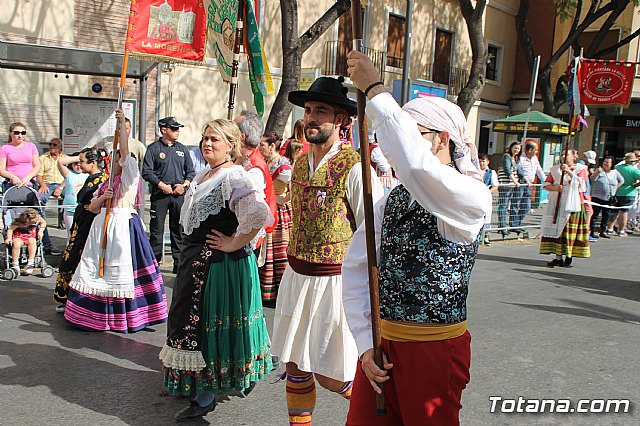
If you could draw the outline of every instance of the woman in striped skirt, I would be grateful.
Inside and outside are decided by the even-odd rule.
[[[292,226],[290,197],[289,190],[289,183],[291,179],[291,163],[287,158],[279,154],[282,137],[276,133],[270,131],[265,133],[259,146],[260,151],[268,165],[272,178],[276,195],[278,221],[275,230],[266,236],[263,242],[265,253],[265,263],[259,270],[262,297],[262,301],[275,301],[282,276],[288,263],[286,254],[289,241],[289,233]]]
[[[159,323],[166,322],[168,313],[162,277],[156,260],[135,207],[140,203],[140,178],[137,161],[129,152],[123,112],[119,109],[116,113],[120,130],[120,150],[113,168],[113,183],[104,182],[98,190],[98,196],[90,203],[89,210],[99,214],[93,221],[82,257],[69,285],[69,293],[64,317],[68,323],[79,328],[100,331],[134,332]],[[107,226],[107,242],[104,257],[104,272],[100,273],[99,264],[106,210],[102,208],[107,199],[111,199],[111,211]]]
[[[588,177],[587,166],[575,163],[577,152],[570,148],[563,156],[563,164],[553,166],[543,186],[549,193],[549,200],[542,224],[542,237],[540,247],[540,254],[552,254],[556,257],[546,265],[552,267],[559,266],[572,267],[572,261],[574,257],[586,258],[590,257],[590,250],[588,238],[588,224],[584,201],[585,182]],[[572,201],[575,196],[579,196],[579,207]],[[560,207],[556,209],[559,200]]]

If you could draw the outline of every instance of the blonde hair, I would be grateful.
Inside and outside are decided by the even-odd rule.
[[[202,133],[203,135],[209,127],[221,135],[229,147],[228,153],[232,162],[234,161],[242,155],[242,147],[241,145],[242,135],[237,125],[232,121],[224,119],[217,119],[207,122],[203,128]],[[201,141],[200,147],[201,149],[202,142]]]
[[[27,208],[16,218],[13,220],[12,225],[18,227],[18,228],[22,227],[26,227],[32,225],[35,220],[40,217],[38,211],[32,208]]]

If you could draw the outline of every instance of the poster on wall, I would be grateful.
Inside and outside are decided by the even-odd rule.
[[[92,98],[60,95],[60,138],[62,139],[65,152],[69,153],[99,144],[112,141],[116,128],[115,110],[117,106],[117,99]],[[123,100],[124,115],[132,122],[132,134],[135,135],[136,127],[136,100]]]

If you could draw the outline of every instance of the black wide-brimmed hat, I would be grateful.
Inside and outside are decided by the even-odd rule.
[[[331,105],[341,107],[347,110],[348,114],[352,116],[357,115],[357,103],[347,97],[348,88],[343,85],[344,77],[341,76],[336,79],[329,77],[318,77],[306,91],[299,90],[290,92],[287,99],[293,104],[304,108],[304,102],[309,101],[322,102]]]

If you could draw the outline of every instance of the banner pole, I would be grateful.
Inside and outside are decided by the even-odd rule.
[[[105,259],[107,244],[108,230],[108,224],[110,217],[112,199],[107,199],[105,206],[105,214],[102,237],[101,247],[99,257],[99,268],[98,275],[103,278],[104,275]],[[126,74],[128,66],[129,51],[128,47],[125,49],[121,73],[117,108],[121,109],[124,97],[124,92],[126,81]],[[111,156],[111,172],[109,175],[109,180],[108,187],[111,188],[113,183],[113,164],[114,166],[119,140],[119,127],[117,124],[116,127]]]
[[[526,141],[527,133],[529,121],[529,115],[532,107],[535,101],[535,94],[537,85],[538,71],[539,73],[540,54],[535,59],[534,67],[530,89],[530,94],[525,123],[523,135],[521,143],[523,146],[523,151]]]
[[[233,111],[235,107],[235,98],[238,82],[238,74],[240,51],[243,35],[243,17],[245,5],[244,4],[245,0],[239,0],[238,3],[237,19],[233,51],[233,57],[231,71],[231,81],[229,89],[229,95],[227,119],[232,120],[233,118]]]
[[[571,140],[573,136],[574,124],[574,119],[573,114],[570,114],[569,133],[567,140],[566,146],[562,149],[561,154],[562,157],[562,151],[565,151],[564,159],[561,158],[561,164],[565,164],[568,150],[571,145]],[[559,191],[556,203],[553,220],[553,224],[557,224],[557,219],[559,212],[560,203],[562,194],[562,191]],[[578,77],[577,73],[579,66],[580,61],[583,55],[583,47],[580,51],[580,56],[576,58],[576,62],[574,65],[574,83]],[[561,174],[560,185],[564,184],[565,171],[563,170]],[[569,105],[571,111],[573,110],[573,106]],[[573,90],[571,87],[569,90]]]
[[[380,369],[384,369],[381,344],[380,319],[380,311],[377,258],[375,243],[374,218],[372,192],[370,157],[368,143],[368,134],[365,110],[366,102],[366,95],[359,89],[357,95],[358,127],[358,135],[362,172],[364,217],[367,253],[367,265],[369,281],[369,293],[371,309],[374,361]],[[362,20],[362,9],[360,0],[352,0],[351,5],[352,19],[353,49],[364,54]],[[382,393],[376,395],[376,411],[378,416],[386,416],[384,387],[382,383],[378,383]]]

